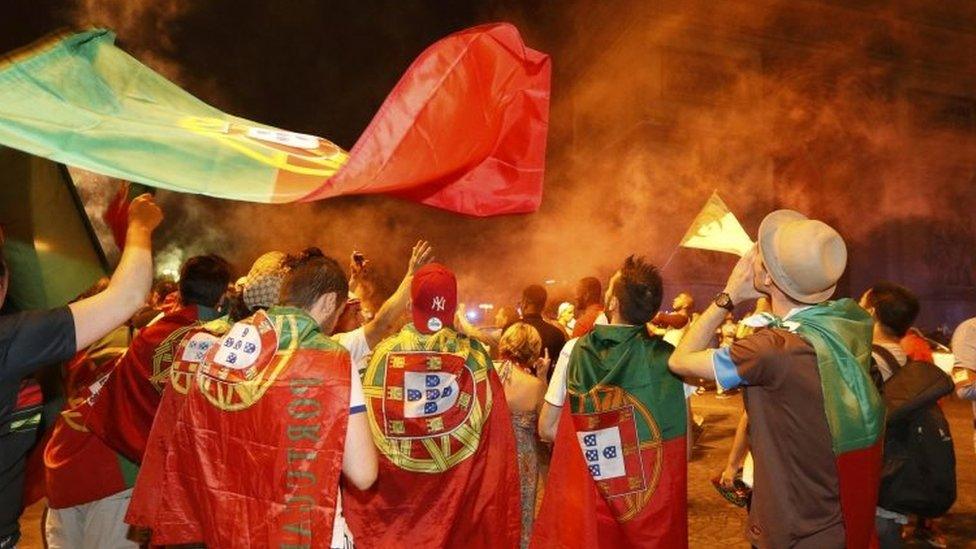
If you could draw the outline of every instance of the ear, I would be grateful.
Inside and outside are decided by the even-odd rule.
[[[614,294],[607,303],[608,311],[617,311],[619,308],[619,301],[618,299]]]
[[[313,306],[313,311],[317,312],[324,319],[328,318],[334,314],[336,310],[336,304],[337,294],[334,292],[330,292],[319,297]]]

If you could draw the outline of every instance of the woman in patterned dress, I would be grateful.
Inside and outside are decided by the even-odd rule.
[[[540,368],[544,371],[548,359],[540,359],[541,339],[536,329],[528,324],[518,322],[506,329],[499,342],[499,361],[494,363],[503,385],[516,437],[521,488],[522,526],[521,548],[527,548],[536,509],[536,502],[540,491],[540,483],[547,460],[548,454],[537,433],[538,417],[546,389],[546,383],[538,376]]]

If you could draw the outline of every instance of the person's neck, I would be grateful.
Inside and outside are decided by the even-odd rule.
[[[782,318],[789,314],[793,309],[810,306],[810,304],[802,303],[795,300],[780,291],[775,290],[770,293],[770,300],[772,313],[776,316]]]
[[[616,311],[612,311],[609,316],[608,320],[611,325],[620,326],[632,326],[634,325],[620,316]]]
[[[881,345],[885,344],[894,345],[900,345],[900,338],[888,333],[876,320],[873,329],[873,343]]]
[[[541,310],[539,310],[532,308],[527,308],[523,309],[523,317],[536,317],[541,316]]]

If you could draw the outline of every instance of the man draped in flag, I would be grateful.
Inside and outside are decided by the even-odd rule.
[[[167,527],[153,533],[153,542],[167,545],[202,542],[211,547],[330,547],[339,506],[340,472],[350,485],[366,490],[376,478],[376,451],[370,439],[359,380],[353,376],[349,352],[325,334],[332,330],[346,301],[349,283],[337,262],[320,254],[308,254],[292,263],[281,288],[280,304],[234,324],[208,351],[189,381],[184,404],[174,425],[165,461],[160,503],[169,517]]]
[[[662,280],[657,269],[640,258],[629,257],[610,281],[605,298],[610,325],[596,325],[588,335],[569,341],[558,359],[540,417],[540,434],[555,443],[545,496],[532,539],[532,547],[648,547],[673,548],[687,547],[687,473],[686,436],[687,416],[683,383],[668,371],[667,363],[673,347],[661,338],[650,335],[645,326],[658,311],[662,298]]]
[[[90,409],[79,410],[85,417],[85,424],[88,429],[127,459],[135,463],[141,463],[146,446],[146,442],[169,375],[164,363],[168,363],[166,339],[182,337],[181,328],[203,321],[210,321],[218,316],[215,307],[230,280],[230,268],[225,260],[215,255],[191,257],[182,266],[179,284],[180,306],[141,330],[104,384],[93,397]]]
[[[157,411],[147,438],[146,446],[124,520],[152,540],[153,533],[166,531],[170,526],[167,522],[171,516],[171,510],[161,505],[162,487],[166,454],[169,447],[173,427],[178,417],[191,382],[195,379],[197,369],[209,350],[231,327],[234,321],[225,316],[204,324],[192,324],[175,330],[172,337],[166,339],[156,351],[165,357],[160,367],[169,373]],[[180,517],[175,517],[175,528],[179,528],[182,523]]]
[[[137,547],[126,538],[128,528],[122,519],[127,506],[138,467],[113,451],[84,427],[82,417],[71,408],[90,395],[92,387],[104,382],[118,358],[126,351],[131,338],[129,326],[122,325],[88,348],[80,351],[65,366],[66,410],[57,418],[43,454],[46,495],[49,509],[44,527],[48,547]],[[86,297],[104,289],[105,284],[101,283],[81,297]]]
[[[365,375],[363,385],[372,437],[381,454],[379,478],[373,489],[345,491],[346,518],[361,547],[414,547],[435,548],[458,547],[518,547],[520,536],[520,490],[514,436],[502,386],[486,350],[480,343],[456,332],[453,327],[458,296],[454,274],[435,262],[418,269],[411,284],[412,322],[377,347]]]
[[[758,245],[738,262],[724,290],[691,327],[671,358],[670,367],[676,374],[714,379],[726,390],[742,386],[749,419],[749,438],[755,461],[755,481],[747,533],[748,540],[757,547],[835,548],[862,549],[875,542],[874,517],[879,485],[884,407],[869,375],[872,329],[870,316],[850,299],[828,301],[846,267],[847,249],[842,237],[828,225],[787,209],[770,213],[760,225]],[[773,314],[754,321],[767,327],[721,350],[705,350],[714,332],[735,304],[764,294],[770,296]]]

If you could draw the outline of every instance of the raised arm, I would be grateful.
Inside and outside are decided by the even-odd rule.
[[[410,295],[410,288],[413,276],[416,270],[433,260],[432,249],[427,241],[420,240],[413,248],[407,271],[396,291],[384,302],[371,320],[364,325],[364,334],[368,344],[371,349],[392,331],[397,320],[406,308]]]
[[[712,303],[708,307],[690,327],[670,357],[669,367],[672,372],[680,376],[715,379],[712,361],[713,350],[708,348],[715,331],[723,322],[728,311]],[[723,291],[729,295],[734,303],[739,303],[745,300],[759,296],[753,285],[754,262],[757,251],[755,247],[738,261]]]
[[[151,239],[152,233],[162,220],[162,213],[150,194],[144,194],[134,199],[129,208],[126,242],[120,261],[107,288],[94,296],[76,302],[69,305],[74,320],[76,349],[85,348],[125,322],[144,304],[152,283],[153,267]]]
[[[369,431],[367,413],[363,412],[350,415],[348,423],[343,456],[342,471],[345,478],[357,488],[361,490],[366,490],[375,482],[378,472],[378,460],[377,451]]]

